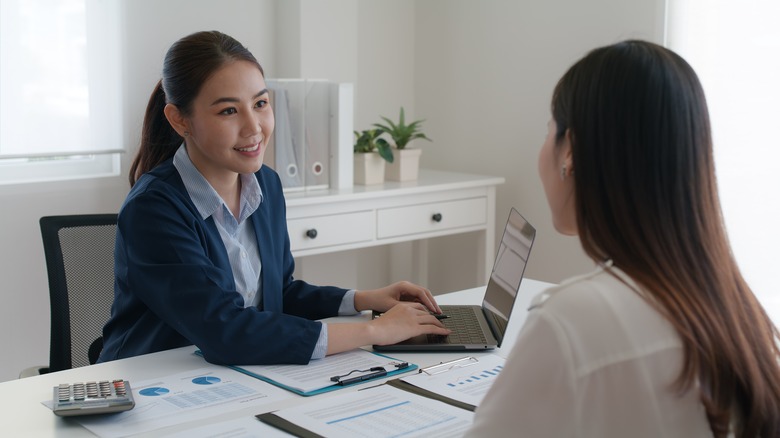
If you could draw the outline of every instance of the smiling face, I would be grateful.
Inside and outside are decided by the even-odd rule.
[[[173,115],[168,117],[171,122],[184,137],[188,155],[197,169],[215,187],[235,182],[240,174],[255,173],[262,166],[264,154],[275,124],[274,116],[269,101],[269,96],[262,73],[255,64],[245,61],[230,61],[214,73],[203,85],[198,95],[193,101],[189,116],[183,116],[176,110],[172,110]]]

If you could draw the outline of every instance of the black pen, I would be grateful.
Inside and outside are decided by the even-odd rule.
[[[346,379],[342,379],[338,381],[338,385],[343,386],[380,377],[386,376],[388,371],[384,370],[374,372],[360,376],[355,377]]]
[[[450,316],[442,313],[443,314],[434,314],[435,317],[439,320],[450,318]]]

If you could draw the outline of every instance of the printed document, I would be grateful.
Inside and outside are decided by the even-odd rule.
[[[410,375],[400,378],[404,381],[418,387],[446,397],[466,403],[474,406],[478,406],[504,367],[505,359],[495,354],[481,356],[474,362],[467,366],[444,369],[440,372],[429,374],[423,371],[418,374]]]
[[[161,428],[251,407],[259,407],[294,397],[291,393],[230,369],[222,367],[209,367],[190,371],[157,379],[131,383],[133,395],[136,405],[132,410],[110,415],[73,417],[77,421],[96,435],[105,438],[121,437],[156,430]]]
[[[462,436],[470,426],[473,420],[473,412],[462,409],[386,385],[381,385],[365,389],[311,401],[302,405],[276,411],[275,415],[317,434],[327,437],[402,437],[448,438]]]

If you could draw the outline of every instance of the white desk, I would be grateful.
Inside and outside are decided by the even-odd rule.
[[[57,417],[40,402],[52,397],[52,388],[60,383],[71,383],[79,381],[125,378],[131,383],[176,374],[187,370],[201,368],[208,365],[203,359],[192,354],[195,348],[191,346],[172,350],[80,368],[0,383],[0,435],[11,437],[80,437],[93,435],[74,421]],[[532,298],[551,284],[525,278],[521,287],[502,348],[493,351],[505,357],[515,341],[520,328],[526,319],[526,308]],[[160,432],[171,433],[230,419],[255,416],[257,409],[243,409],[219,416],[187,423],[142,435],[147,436],[159,435]],[[394,353],[392,356],[424,367],[465,356],[466,353]],[[459,304],[480,303],[484,294],[484,287],[480,287],[438,296],[438,302],[444,304]],[[312,398],[295,396],[274,407],[278,409],[303,403]],[[319,399],[358,389],[367,385],[357,385],[345,389],[315,396]],[[488,353],[470,352],[468,354],[478,356]],[[351,318],[369,318],[367,314]]]
[[[292,255],[298,257],[412,241],[416,259],[412,276],[408,280],[427,285],[427,239],[442,236],[476,231],[480,233],[476,253],[476,284],[485,284],[492,267],[495,237],[495,189],[505,178],[421,169],[418,181],[388,182],[375,185],[356,185],[350,188],[286,193],[287,221]]]

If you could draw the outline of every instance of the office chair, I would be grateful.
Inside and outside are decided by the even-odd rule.
[[[31,367],[21,372],[20,377],[57,371],[94,364],[102,349],[102,328],[109,317],[114,295],[114,251],[117,218],[116,214],[93,214],[85,215],[49,216],[40,218],[40,223],[48,276],[51,313],[50,360],[49,367]]]

